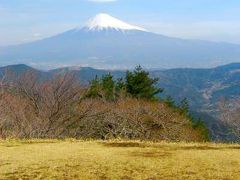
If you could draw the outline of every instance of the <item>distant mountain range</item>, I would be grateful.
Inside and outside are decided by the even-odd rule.
[[[218,137],[227,139],[233,137],[224,136],[225,127],[222,123],[218,121],[217,117],[218,113],[216,109],[217,109],[217,102],[222,98],[230,99],[240,97],[240,63],[236,63],[209,69],[180,69],[160,70],[156,70],[150,71],[151,76],[161,78],[158,86],[164,88],[164,92],[161,96],[166,98],[169,94],[177,103],[181,100],[186,97],[190,103],[191,111],[196,117],[201,117],[207,124],[211,131],[212,136],[216,139]],[[40,71],[30,67],[23,64],[18,65],[8,66],[0,68],[0,74],[4,74],[6,70],[20,74],[27,71],[34,71],[42,78],[47,78],[52,76],[57,73],[72,72],[85,84],[97,76],[101,76],[106,74],[110,72],[117,78],[123,77],[126,71],[118,71],[100,70],[88,67],[75,67],[61,68],[48,71]]]
[[[52,37],[25,44],[5,47],[0,48],[0,64],[9,64],[24,63],[36,67],[44,68],[77,65],[111,69],[128,69],[138,64],[148,68],[153,68],[157,69],[164,68],[195,67],[213,67],[233,62],[238,62],[240,59],[240,45],[225,43],[221,43],[196,40],[187,40],[169,37],[153,33],[148,31],[143,28],[131,25],[105,14],[99,14],[88,22],[83,28],[76,28]]]

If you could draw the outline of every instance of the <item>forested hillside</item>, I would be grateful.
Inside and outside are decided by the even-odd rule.
[[[239,86],[240,82],[240,63],[236,63],[209,69],[187,69],[189,68],[181,69],[159,70],[154,70],[150,71],[150,76],[157,78],[161,78],[157,85],[165,90],[159,96],[163,98],[171,97],[178,105],[183,98],[187,98],[192,115],[196,118],[201,118],[209,127],[212,138],[216,140],[233,140],[234,138],[231,133],[227,132],[228,127],[223,122],[219,120],[219,110],[218,103],[223,99],[232,100],[240,97],[240,90]],[[123,76],[125,72],[123,71],[116,71],[98,70],[90,68],[71,69],[67,68],[59,69],[53,71],[55,72],[74,71],[78,77],[86,83],[88,83],[87,79],[88,80],[94,79],[96,75],[101,76],[110,72],[115,78],[119,78]]]
[[[200,122],[195,122],[189,114],[187,104],[176,106],[160,99],[156,96],[164,90],[156,86],[159,78],[151,78],[148,72],[143,70],[139,65],[134,71],[128,71],[122,79],[115,80],[110,73],[101,77],[96,77],[86,85],[82,85],[75,73],[71,72],[59,73],[47,72],[49,73],[40,72],[23,65],[7,67],[1,77],[0,116],[0,137],[3,138],[13,137],[18,138],[60,138],[101,139],[113,139],[117,138],[161,141],[159,140],[178,141],[204,141],[208,140],[208,132],[204,125]]]

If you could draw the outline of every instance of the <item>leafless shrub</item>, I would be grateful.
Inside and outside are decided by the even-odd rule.
[[[84,133],[80,136],[94,137],[103,139],[122,138],[128,139],[157,140],[172,140],[176,141],[181,140],[191,141],[196,140],[200,140],[199,134],[194,131],[189,121],[183,115],[179,114],[179,112],[172,110],[164,104],[159,102],[150,102],[143,100],[132,99],[128,98],[124,98],[116,102],[105,102],[104,105],[101,101],[95,102],[94,107],[95,111],[100,112],[105,112],[100,115],[96,117],[89,119],[83,124],[88,128],[82,128],[87,131],[78,131]]]
[[[1,127],[4,128],[8,124],[9,128],[12,129],[13,134],[11,135],[23,138],[39,137],[61,137],[68,134],[71,128],[74,128],[74,125],[86,116],[91,109],[91,103],[83,103],[86,105],[79,110],[82,105],[85,89],[80,86],[78,81],[74,78],[73,74],[67,74],[59,75],[47,81],[40,81],[33,72],[27,72],[20,77],[15,79],[14,84],[12,89],[13,93],[9,93],[5,92],[5,97],[1,99],[1,104],[5,106],[2,110]]]
[[[229,101],[230,100],[221,99],[218,104],[220,112],[220,119],[229,127],[230,131],[230,133],[234,133],[240,140],[240,99],[238,98],[237,98]]]
[[[181,140],[189,141],[196,140],[201,140],[201,136],[192,127],[190,121],[183,115],[161,102],[151,102],[144,100],[140,100],[123,97],[119,97],[118,101],[107,101],[103,99],[96,99],[86,98],[86,94],[88,89],[80,85],[79,81],[71,73],[61,74],[49,79],[43,80],[39,79],[34,72],[28,72],[16,78],[10,78],[3,77],[0,82],[1,93],[0,100],[0,137],[4,138],[8,137],[27,138],[64,138],[68,137],[77,138],[86,138],[105,139],[120,138],[150,140],[172,140],[176,141]]]

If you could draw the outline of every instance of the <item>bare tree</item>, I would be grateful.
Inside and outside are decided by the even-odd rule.
[[[9,93],[10,86],[9,79],[11,79],[12,75],[12,74],[8,69],[3,72],[1,72],[0,77],[0,137],[4,137],[5,131],[8,131],[8,129],[11,129],[10,124],[6,115],[8,110],[8,106],[7,99],[9,99],[10,98]]]
[[[131,139],[159,140],[178,140],[183,139],[187,141],[196,138],[193,129],[191,132],[191,125],[189,121],[182,115],[176,111],[169,109],[165,104],[157,102],[156,103],[147,101],[128,98],[123,98],[125,99],[120,99],[116,102],[104,102],[104,104],[100,101],[95,101],[94,107],[94,111],[99,112],[105,112],[101,114],[98,113],[99,116],[95,116],[94,118],[86,119],[87,120],[84,124],[83,131],[78,131],[82,133],[80,137],[92,137],[104,139],[120,138]]]
[[[220,112],[220,119],[229,127],[230,133],[232,133],[240,139],[240,99],[238,98],[230,100],[221,99],[218,104]]]
[[[64,138],[68,137],[75,138],[86,138],[105,139],[120,138],[131,139],[154,140],[183,140],[187,141],[196,140],[201,140],[199,134],[194,130],[190,121],[188,121],[187,117],[175,110],[170,108],[166,104],[159,102],[153,102],[145,100],[129,98],[121,96],[115,101],[107,101],[103,98],[87,98],[88,88],[81,86],[79,82],[72,73],[59,74],[53,77],[46,79],[39,79],[38,74],[30,71],[18,76],[14,76],[10,78],[2,76],[0,80],[0,137],[35,138]]]
[[[46,80],[39,80],[36,73],[32,72],[28,72],[11,82],[13,84],[12,93],[10,93],[3,99],[2,103],[6,107],[1,109],[3,111],[1,121],[2,127],[6,128],[7,123],[10,130],[12,128],[13,136],[22,137],[46,137],[50,138],[67,136],[67,135],[71,136],[79,123],[83,119],[90,114],[92,103],[84,103],[84,106],[82,105],[86,89],[82,87],[72,73],[66,73],[61,75],[57,75],[53,78]]]

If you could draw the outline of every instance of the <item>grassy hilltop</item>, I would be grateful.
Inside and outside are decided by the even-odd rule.
[[[69,179],[162,179],[240,179],[240,160],[239,145],[212,144],[210,143],[157,143],[133,141],[87,141],[67,140],[63,141],[55,140],[28,140],[18,141],[13,140],[9,141],[0,141],[0,179]]]

